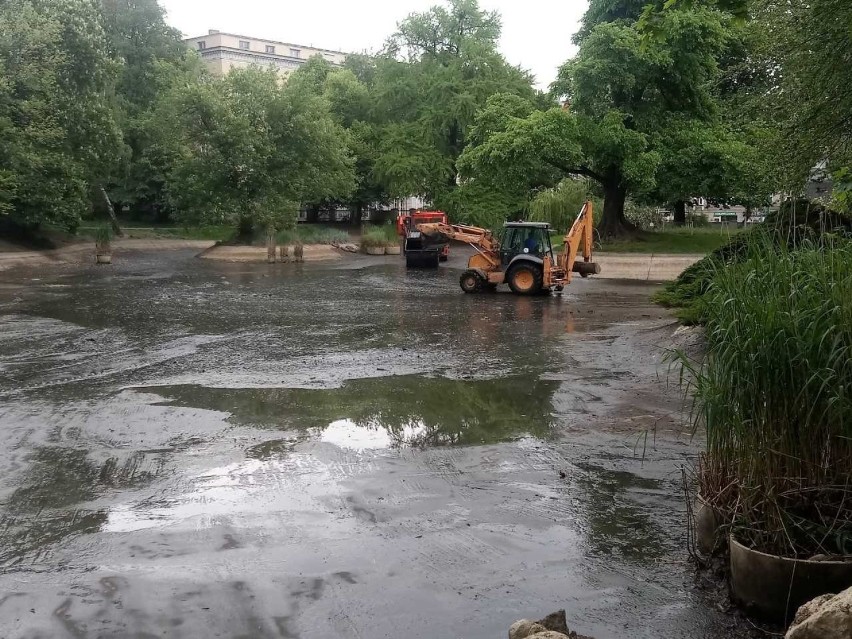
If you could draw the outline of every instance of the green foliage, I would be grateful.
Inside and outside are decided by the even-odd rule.
[[[90,0],[8,0],[0,5],[0,167],[0,212],[25,225],[48,223],[70,229],[75,228],[88,208],[88,186],[115,157],[118,135],[109,98],[117,67],[109,57],[107,44],[96,5]]]
[[[705,294],[706,355],[701,365],[685,360],[695,394],[695,421],[707,431],[707,452],[699,473],[702,496],[733,516],[735,532],[742,542],[764,552],[800,557],[848,553],[852,515],[848,493],[852,480],[852,392],[852,243],[828,239],[820,245],[805,239],[792,250],[766,235],[751,235],[742,262],[717,269]]]
[[[389,193],[396,196],[420,194],[454,215],[460,200],[451,196],[458,185],[456,162],[468,143],[470,131],[478,111],[492,95],[502,92],[533,99],[534,95],[528,75],[507,63],[497,50],[500,33],[500,21],[497,14],[481,10],[476,0],[449,0],[448,6],[437,6],[422,14],[413,14],[401,23],[397,32],[388,42],[385,55],[377,60],[374,85],[375,111],[380,142],[375,171],[377,177],[387,185]]]
[[[789,201],[784,204],[778,212],[768,217],[762,224],[742,233],[734,235],[730,241],[717,248],[703,259],[688,268],[674,281],[669,283],[655,298],[661,304],[671,307],[688,309],[687,314],[697,323],[702,322],[706,294],[716,274],[722,270],[741,263],[749,258],[751,246],[758,245],[764,247],[770,245],[776,246],[779,251],[793,251],[805,241],[820,246],[839,238],[852,239],[852,217],[835,213],[819,204],[802,201]]]
[[[350,241],[350,235],[345,231],[340,229],[322,226],[313,225],[299,224],[292,228],[279,231],[277,235],[277,243],[284,245],[290,245],[301,244],[305,245],[316,244],[322,244],[345,243]]]
[[[677,190],[689,193],[700,190],[707,171],[695,169],[684,158],[702,157],[711,140],[718,148],[707,164],[735,154],[715,136],[713,126],[718,110],[717,99],[711,89],[718,75],[718,59],[729,37],[724,14],[701,6],[660,14],[658,27],[664,38],[645,39],[637,22],[642,7],[634,2],[593,1],[577,40],[580,46],[577,56],[563,65],[552,88],[553,97],[564,101],[566,107],[526,113],[515,104],[492,102],[480,116],[484,132],[459,161],[465,175],[529,191],[557,185],[564,177],[584,177],[596,181],[604,191],[605,204],[599,230],[603,237],[620,235],[634,229],[623,212],[628,194],[652,194],[659,184],[676,184],[669,173],[680,171]],[[696,139],[707,145],[676,156],[682,145],[696,146]],[[718,168],[713,174],[727,174]]]
[[[230,223],[242,227],[272,225],[279,228],[291,225],[295,220],[300,202],[347,196],[353,189],[355,178],[346,131],[334,121],[327,101],[310,93],[299,82],[281,87],[274,70],[247,69],[233,71],[223,79],[177,88],[163,101],[157,116],[172,127],[163,143],[170,145],[169,151],[174,160],[167,181],[168,193],[182,221],[211,224]]]
[[[108,225],[103,225],[96,228],[95,233],[94,232],[95,241],[98,247],[108,248],[110,246],[113,235],[112,228]]]
[[[391,245],[395,245],[399,243],[399,239],[393,226],[389,225],[384,225],[365,228],[362,233],[360,242],[361,246],[366,248],[381,247]]]
[[[535,195],[529,205],[529,220],[534,221],[548,222],[552,228],[560,232],[567,232],[570,228],[586,201],[592,198],[589,181],[585,180],[576,180],[568,178],[562,181],[555,188],[543,190]],[[600,216],[601,202],[598,200],[593,206],[593,215]]]
[[[137,214],[146,213],[161,221],[167,218],[169,204],[165,191],[165,176],[170,164],[170,158],[158,141],[163,134],[163,124],[153,112],[158,100],[176,84],[199,83],[207,73],[196,53],[188,51],[179,31],[166,25],[163,9],[156,0],[98,0],[110,52],[121,64],[115,91],[114,110],[122,132],[121,160],[108,167],[101,179],[114,203],[129,206]]]
[[[768,35],[766,57],[774,72],[767,94],[775,104],[772,114],[781,126],[781,162],[786,183],[797,192],[810,174],[812,168],[827,160],[830,172],[852,166],[852,128],[849,116],[852,111],[852,70],[849,53],[852,48],[852,4],[844,0],[815,0],[811,2],[783,3],[776,0],[759,0],[755,5],[755,19]]]

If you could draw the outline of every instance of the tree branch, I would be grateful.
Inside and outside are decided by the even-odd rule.
[[[546,160],[546,162],[555,168],[567,174],[584,176],[594,180],[600,183],[604,183],[604,178],[599,174],[588,167],[583,166],[577,167],[572,167],[550,160]]]

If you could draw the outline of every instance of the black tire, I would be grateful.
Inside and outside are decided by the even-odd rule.
[[[541,294],[543,287],[543,273],[541,267],[535,264],[523,262],[512,267],[507,274],[506,279],[513,293],[520,295],[536,295]]]
[[[484,290],[486,283],[480,274],[473,270],[467,270],[462,273],[459,282],[461,287],[464,292],[469,294],[480,293]]]

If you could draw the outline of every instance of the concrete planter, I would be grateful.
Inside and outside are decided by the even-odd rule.
[[[112,253],[96,253],[96,264],[111,264],[112,258]]]
[[[729,517],[719,509],[711,505],[699,494],[694,505],[694,528],[696,545],[699,551],[705,555],[714,555],[725,549],[727,541],[727,535],[731,522]]]
[[[366,253],[369,255],[379,256],[380,255],[384,255],[386,250],[385,247],[366,247]]]
[[[852,586],[852,557],[847,561],[820,561],[793,559],[764,553],[750,549],[739,543],[732,534],[729,539],[730,561],[730,582],[732,598],[750,613],[770,622],[785,625],[791,621],[800,606],[823,594],[840,592]]]
[[[385,247],[385,254],[390,255],[401,255],[401,247],[398,245],[390,245]]]

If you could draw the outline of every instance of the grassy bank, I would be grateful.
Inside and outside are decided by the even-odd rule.
[[[606,252],[633,253],[705,254],[717,249],[727,243],[733,237],[743,231],[736,229],[726,229],[719,227],[709,227],[705,228],[673,228],[657,231],[647,231],[634,238],[623,240],[602,241],[599,250]]]

